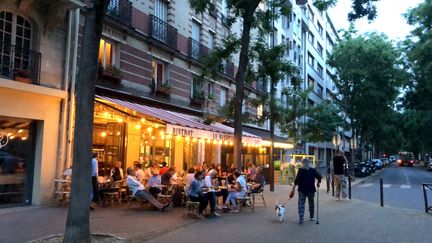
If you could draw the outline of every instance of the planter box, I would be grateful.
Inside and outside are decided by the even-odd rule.
[[[204,104],[204,98],[202,97],[193,97],[191,100],[191,104],[199,106],[203,106]]]
[[[162,86],[158,86],[157,89],[157,94],[160,95],[167,97],[171,96],[170,95],[170,87]]]
[[[15,78],[16,81],[30,84],[32,83],[32,80],[29,78],[17,76]]]
[[[120,84],[122,79],[122,76],[109,70],[103,70],[103,71],[99,73],[99,78],[102,82],[103,81],[115,84]]]

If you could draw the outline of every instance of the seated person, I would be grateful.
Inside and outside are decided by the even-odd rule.
[[[162,166],[159,170],[159,175],[161,175],[161,176],[169,170],[169,167],[167,166],[167,162],[163,161],[165,162],[160,163],[162,164]]]
[[[225,210],[228,210],[228,206],[230,202],[233,207],[231,211],[234,212],[238,212],[237,208],[236,199],[239,197],[244,197],[246,194],[247,190],[247,186],[245,177],[242,175],[236,170],[233,174],[234,178],[235,178],[236,182],[235,184],[230,186],[228,190],[228,196],[225,202],[224,207]]]
[[[171,181],[170,183],[171,178],[175,172],[174,168],[172,167],[170,167],[161,177],[161,181],[162,185],[168,186],[171,185]]]
[[[246,177],[249,181],[250,180],[254,177],[256,172],[256,168],[254,164],[252,162],[248,162],[247,164]]]
[[[114,180],[112,181],[119,181],[123,179],[124,177],[123,169],[121,167],[122,163],[121,161],[117,161],[115,167],[111,169],[110,173],[110,177]]]
[[[190,186],[190,185],[193,181],[195,179],[194,177],[195,173],[195,169],[194,167],[190,167],[187,172],[187,175],[185,177],[185,190],[187,191]]]
[[[202,180],[204,179],[205,173],[202,171],[197,171],[194,176],[195,179],[191,183],[187,193],[190,199],[195,202],[199,202],[199,217],[202,217],[202,213],[207,206],[209,202],[209,198],[208,193],[203,193],[201,185],[200,185]],[[209,216],[219,216],[215,214],[214,215],[214,210],[212,208],[212,214]]]
[[[152,175],[149,179],[148,182],[149,192],[155,197],[157,197],[157,194],[161,193],[161,176],[157,173],[154,171],[152,171]]]
[[[259,192],[260,189],[264,187],[265,183],[265,178],[263,174],[262,173],[262,168],[257,168],[254,176],[251,181],[252,181],[251,191],[252,193],[256,193]]]
[[[212,169],[207,173],[207,174],[204,179],[204,187],[209,189],[213,187],[214,183],[215,185],[217,180],[215,177],[217,173],[216,170]],[[216,213],[216,208],[217,210],[216,203],[217,199],[215,191],[209,191],[206,193],[210,203],[211,215],[214,216],[220,216],[220,215]]]
[[[142,182],[144,180],[145,176],[144,171],[142,169],[142,164],[137,161],[135,161],[134,164],[134,168],[136,177],[139,182]]]
[[[135,177],[135,172],[132,167],[128,167],[127,170],[128,177],[127,178],[127,183],[131,192],[132,192],[132,195],[143,200],[147,201],[152,205],[162,212],[168,207],[170,203],[167,203],[164,205],[157,200],[151,193],[147,192],[142,184]]]

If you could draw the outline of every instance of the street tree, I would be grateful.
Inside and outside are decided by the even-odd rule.
[[[400,63],[400,53],[393,44],[384,34],[368,33],[364,35],[355,35],[355,31],[352,26],[348,31],[345,32],[341,40],[335,47],[328,60],[329,65],[336,69],[337,75],[333,77],[337,88],[339,92],[337,102],[342,111],[350,121],[350,129],[353,133],[354,140],[360,137],[360,148],[365,141],[374,144],[378,143],[382,138],[373,133],[379,131],[388,120],[389,110],[393,108],[398,92],[398,88],[406,77]],[[380,151],[376,151],[377,155]]]
[[[419,152],[432,151],[432,99],[429,97],[432,97],[432,59],[430,55],[432,51],[432,0],[425,0],[425,1],[407,12],[406,17],[409,24],[415,26],[405,43],[410,70],[413,76],[407,90],[403,105],[404,111],[403,115],[406,121],[404,128],[404,135],[406,142],[407,148],[414,152]]]
[[[64,242],[90,242],[89,203],[90,205],[91,183],[91,163],[93,124],[93,119],[95,92],[95,83],[97,79],[99,43],[103,24],[103,20],[108,6],[109,0],[95,0],[87,2],[84,13],[85,17],[84,27],[81,48],[81,55],[76,86],[76,112],[75,121],[73,154],[71,199],[68,212]]]
[[[221,65],[213,65],[216,63],[220,63],[224,57],[228,57],[235,54],[239,55],[238,69],[235,75],[235,85],[236,89],[233,101],[234,117],[234,160],[237,165],[237,168],[241,168],[242,133],[243,113],[242,108],[245,97],[245,89],[246,79],[251,76],[246,75],[250,71],[249,60],[251,37],[251,32],[270,28],[272,19],[275,14],[272,10],[278,8],[278,14],[282,14],[287,16],[290,12],[291,6],[286,4],[285,0],[274,0],[270,1],[252,0],[226,0],[226,5],[229,12],[226,23],[229,27],[236,22],[241,23],[240,36],[233,33],[223,40],[225,48],[216,49],[210,59],[215,61],[211,66],[203,65],[210,68],[215,67],[221,70]],[[209,0],[189,0],[190,5],[196,12],[201,13],[210,8],[214,7]],[[258,8],[260,2],[266,5],[266,9]]]

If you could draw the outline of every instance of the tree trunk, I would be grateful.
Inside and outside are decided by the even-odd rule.
[[[103,19],[109,0],[95,0],[87,6],[86,12],[80,63],[78,77],[76,87],[76,116],[74,132],[74,150],[71,198],[68,212],[64,242],[90,242],[89,208],[91,189],[91,160],[92,148],[93,120],[95,89],[95,84],[97,77],[98,55],[100,37],[102,30]]]
[[[241,157],[242,153],[242,116],[243,118],[242,109],[242,105],[244,97],[244,82],[245,74],[247,70],[249,59],[248,52],[249,54],[250,36],[250,32],[252,25],[253,17],[255,10],[259,4],[260,0],[251,1],[249,9],[243,14],[243,27],[241,41],[242,45],[239,57],[239,64],[237,73],[235,78],[236,82],[236,90],[234,106],[234,146],[233,150],[234,157],[234,161],[237,165],[237,169],[240,170],[242,169],[242,161]]]

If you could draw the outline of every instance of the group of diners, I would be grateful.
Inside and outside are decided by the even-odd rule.
[[[190,167],[185,178],[185,190],[191,201],[199,202],[199,217],[204,217],[203,213],[207,206],[210,205],[210,213],[207,217],[217,217],[221,215],[216,210],[222,210],[225,212],[238,212],[237,202],[237,198],[246,196],[249,187],[250,192],[255,193],[259,192],[261,188],[265,185],[265,179],[260,168],[254,168],[252,176],[249,170],[244,173],[239,172],[234,166],[226,172],[219,173],[216,169],[211,168],[206,171],[205,169],[198,167],[196,168]],[[218,205],[218,196],[223,196],[222,205]],[[215,167],[218,168],[219,164]]]
[[[203,212],[209,206],[210,212],[207,217],[219,217],[218,209],[228,212],[238,212],[236,198],[245,196],[248,190],[249,185],[249,192],[257,192],[265,185],[265,179],[261,172],[262,168],[256,168],[253,164],[249,162],[247,168],[244,172],[240,172],[233,166],[226,171],[223,170],[221,164],[213,164],[209,166],[204,162],[188,169],[187,173],[178,173],[174,167],[168,167],[166,162],[162,162],[160,167],[157,163],[150,163],[148,167],[143,170],[142,164],[136,161],[133,163],[133,167],[127,167],[125,176],[120,160],[110,172],[110,176],[102,183],[97,196],[100,198],[100,205],[104,206],[104,192],[109,191],[112,184],[121,181],[123,185],[127,186],[131,195],[136,198],[147,202],[162,212],[170,205],[170,202],[162,203],[158,200],[158,194],[165,193],[169,190],[173,195],[185,192],[191,201],[199,202],[199,217],[204,217]],[[218,197],[222,197],[222,203],[218,203]]]

